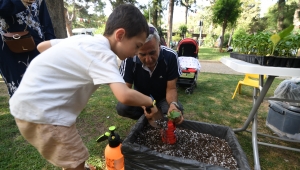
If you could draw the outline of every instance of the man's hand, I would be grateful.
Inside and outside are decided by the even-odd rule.
[[[174,123],[177,124],[181,124],[182,123],[184,119],[182,113],[174,104],[170,104],[170,106],[168,112],[168,117],[170,114],[170,112],[175,111],[180,112],[181,116],[173,120]]]

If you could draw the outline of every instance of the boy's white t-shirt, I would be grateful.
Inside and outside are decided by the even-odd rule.
[[[66,126],[70,126],[75,123],[78,116],[84,108],[93,92],[98,88],[100,84],[106,84],[118,82],[125,83],[119,72],[117,61],[116,54],[111,51],[110,45],[108,39],[102,36],[98,37],[94,37],[87,35],[78,35],[65,39],[57,40],[50,40],[53,46],[36,57],[29,65],[17,90],[9,101],[11,114],[16,118],[30,122],[42,124],[49,124]]]

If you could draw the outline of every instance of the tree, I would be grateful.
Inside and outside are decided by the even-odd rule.
[[[135,4],[138,2],[135,0],[109,0],[109,2],[110,2],[113,9],[114,9],[118,6],[122,4],[128,4],[126,3]]]
[[[91,14],[86,8],[83,8],[77,12],[77,16],[76,14],[77,19],[74,19],[73,23],[72,21],[72,26],[75,28],[97,28],[104,24],[106,21],[106,17],[104,13],[104,11],[102,14],[102,10],[99,12]]]
[[[298,7],[297,2],[293,1],[288,1],[285,5],[283,9],[283,15],[284,17],[281,26],[284,29],[288,27],[293,24],[293,22],[295,11]],[[278,4],[273,5],[275,6],[270,7],[268,12],[265,17],[267,18],[267,22],[262,24],[264,24],[268,27],[266,29],[273,32],[274,31],[279,31],[278,28],[278,19],[279,13],[278,8]]]
[[[160,26],[161,26],[161,22],[162,16],[163,11],[162,0],[152,0],[152,1],[148,3],[147,10],[145,7],[143,11],[143,12],[146,19],[148,19],[148,22],[152,24],[157,28]],[[139,7],[143,9],[143,6],[141,6]],[[151,19],[152,17],[152,21]]]
[[[180,5],[185,7],[185,25],[187,25],[187,19],[188,11],[190,10],[192,12],[196,12],[196,9],[192,9],[192,5],[195,4],[196,4],[196,0],[180,0]]]
[[[256,0],[241,0],[242,6],[241,5],[242,10],[241,14],[237,21],[237,24],[239,28],[243,28],[245,30],[249,30],[249,25],[254,21],[259,19],[260,17],[260,8],[261,2]]]
[[[282,30],[283,30],[284,13],[285,1],[286,0],[278,0],[278,11],[277,24],[277,28],[278,32]]]
[[[224,36],[226,28],[229,25],[227,24],[232,24],[232,25],[236,22],[242,11],[241,10],[241,5],[240,0],[216,0],[216,1],[212,8],[213,14],[212,18],[213,22],[222,26],[222,33],[220,38],[221,40],[219,47],[220,48],[220,52],[222,51],[222,47],[224,40]]]
[[[172,32],[173,18],[174,4],[174,0],[169,0],[168,20],[168,26],[169,28],[167,32],[167,44],[169,47],[172,40]]]
[[[88,18],[93,15],[96,15],[96,13],[100,13],[100,15],[103,14],[103,9],[105,5],[101,0],[83,0],[79,1],[71,0],[65,0],[64,14],[65,18],[67,31],[69,36],[72,36],[73,22],[77,20],[78,14],[79,16],[82,10],[83,12],[81,13],[87,14],[84,16],[90,16],[86,18]],[[87,10],[92,7],[93,7],[94,14],[88,14]]]
[[[63,0],[46,0],[47,8],[49,12],[49,14],[51,18],[54,30],[54,32],[57,38],[65,38],[67,37],[66,26],[64,16],[64,4]]]
[[[185,35],[187,31],[187,26],[185,25],[180,25],[179,28],[180,33],[183,39],[184,38],[187,37]]]

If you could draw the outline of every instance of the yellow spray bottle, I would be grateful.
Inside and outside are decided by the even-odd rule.
[[[122,147],[120,136],[116,133],[114,132],[116,128],[115,126],[108,127],[110,132],[107,132],[99,137],[96,141],[99,142],[106,141],[104,140],[108,139],[108,144],[105,149],[104,153],[105,157],[106,167],[107,170],[124,170],[124,157],[122,153],[121,152],[121,145]]]

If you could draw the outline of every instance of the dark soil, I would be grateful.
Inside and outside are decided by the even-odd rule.
[[[187,159],[197,160],[197,161],[208,164],[221,166],[228,169],[238,169],[237,163],[233,156],[231,149],[226,141],[217,137],[207,134],[200,133],[192,130],[180,128],[176,127],[175,133],[177,140],[174,145],[166,144],[162,142],[161,133],[161,129],[152,127],[148,123],[142,130],[139,134],[136,141],[137,144],[145,146],[160,153],[163,153],[171,156],[180,157]]]

